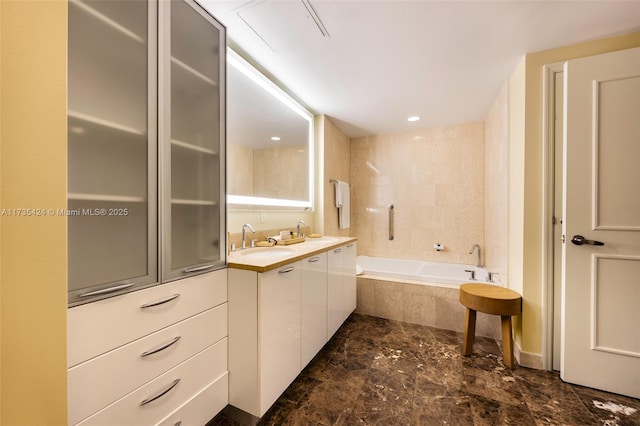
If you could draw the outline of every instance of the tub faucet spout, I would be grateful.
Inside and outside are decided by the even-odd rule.
[[[481,253],[481,248],[479,244],[474,244],[471,248],[469,252],[469,254],[473,254],[473,253],[477,248],[477,262],[476,266],[480,268],[482,268],[483,267]]]

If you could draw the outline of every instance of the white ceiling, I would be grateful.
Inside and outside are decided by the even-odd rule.
[[[259,65],[313,112],[326,114],[351,137],[409,131],[413,129],[432,127],[483,120],[500,89],[513,72],[524,54],[623,33],[640,28],[640,0],[624,1],[414,1],[390,0],[378,1],[274,0],[230,1],[200,0],[201,4],[227,26],[230,44]],[[408,115],[421,115],[422,121],[407,123]]]

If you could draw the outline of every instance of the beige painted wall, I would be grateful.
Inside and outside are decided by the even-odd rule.
[[[524,197],[522,207],[522,228],[511,224],[510,231],[522,235],[522,256],[510,251],[510,281],[521,281],[524,300],[525,301],[522,319],[522,350],[534,354],[542,354],[542,302],[543,288],[546,284],[543,274],[543,231],[542,203],[544,190],[543,186],[542,129],[542,67],[546,64],[640,46],[640,32],[632,33],[539,52],[526,55],[525,66],[525,112],[523,125],[516,124],[511,120],[512,132],[522,133],[525,137],[520,141],[518,137],[511,140],[511,149],[523,152],[523,188]],[[510,205],[517,205],[517,200],[511,198]],[[513,240],[510,233],[510,249],[515,248],[512,244]],[[510,166],[512,171],[518,164],[513,162]],[[520,257],[512,262],[511,255]],[[515,266],[521,262],[521,269]]]
[[[507,283],[508,241],[508,211],[509,153],[508,149],[509,141],[508,109],[509,103],[509,83],[505,82],[485,119],[484,144],[485,174],[484,181],[485,199],[484,234],[485,264],[490,271],[498,273],[497,281]]]
[[[509,198],[508,207],[509,211],[508,228],[508,287],[523,295],[522,271],[523,253],[523,236],[524,180],[524,128],[525,106],[525,70],[526,58],[523,58],[508,82],[509,86],[508,100],[509,128],[509,165],[508,169],[509,179],[508,186]],[[523,315],[517,316],[513,319],[515,340],[516,344],[521,348],[522,334],[522,318],[529,310],[528,300],[523,300]]]
[[[2,340],[0,357],[1,387],[1,424],[58,425],[67,424],[66,316],[67,298],[66,218],[53,216],[29,217],[6,214],[1,217],[0,252],[2,268],[0,276],[0,335]],[[5,209],[57,209],[66,207],[66,93],[67,7],[65,1],[0,1],[1,104],[0,165],[0,208]]]
[[[358,236],[358,253],[374,256],[474,264],[477,256],[467,253],[474,242],[484,246],[484,122],[479,122],[439,128],[425,129],[409,133],[391,134],[351,139],[352,215],[353,235]],[[388,238],[388,204],[394,204],[394,240]],[[434,251],[433,246],[436,242],[446,246],[443,252]]]

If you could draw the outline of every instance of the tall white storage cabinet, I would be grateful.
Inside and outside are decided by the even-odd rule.
[[[228,404],[227,334],[227,279],[225,241],[225,105],[226,29],[193,0],[142,1],[70,0],[68,4],[69,51],[68,128],[68,210],[56,214],[68,216],[69,276],[68,343],[69,424],[204,424]]]

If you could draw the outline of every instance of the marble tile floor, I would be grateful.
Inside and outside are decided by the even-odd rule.
[[[510,370],[504,367],[499,342],[477,336],[472,357],[463,357],[460,353],[462,333],[362,315],[353,314],[263,417],[259,425],[485,425],[604,425],[611,426],[640,425],[640,400],[561,382],[559,374],[520,367]],[[220,414],[207,426],[238,426],[236,422]]]

